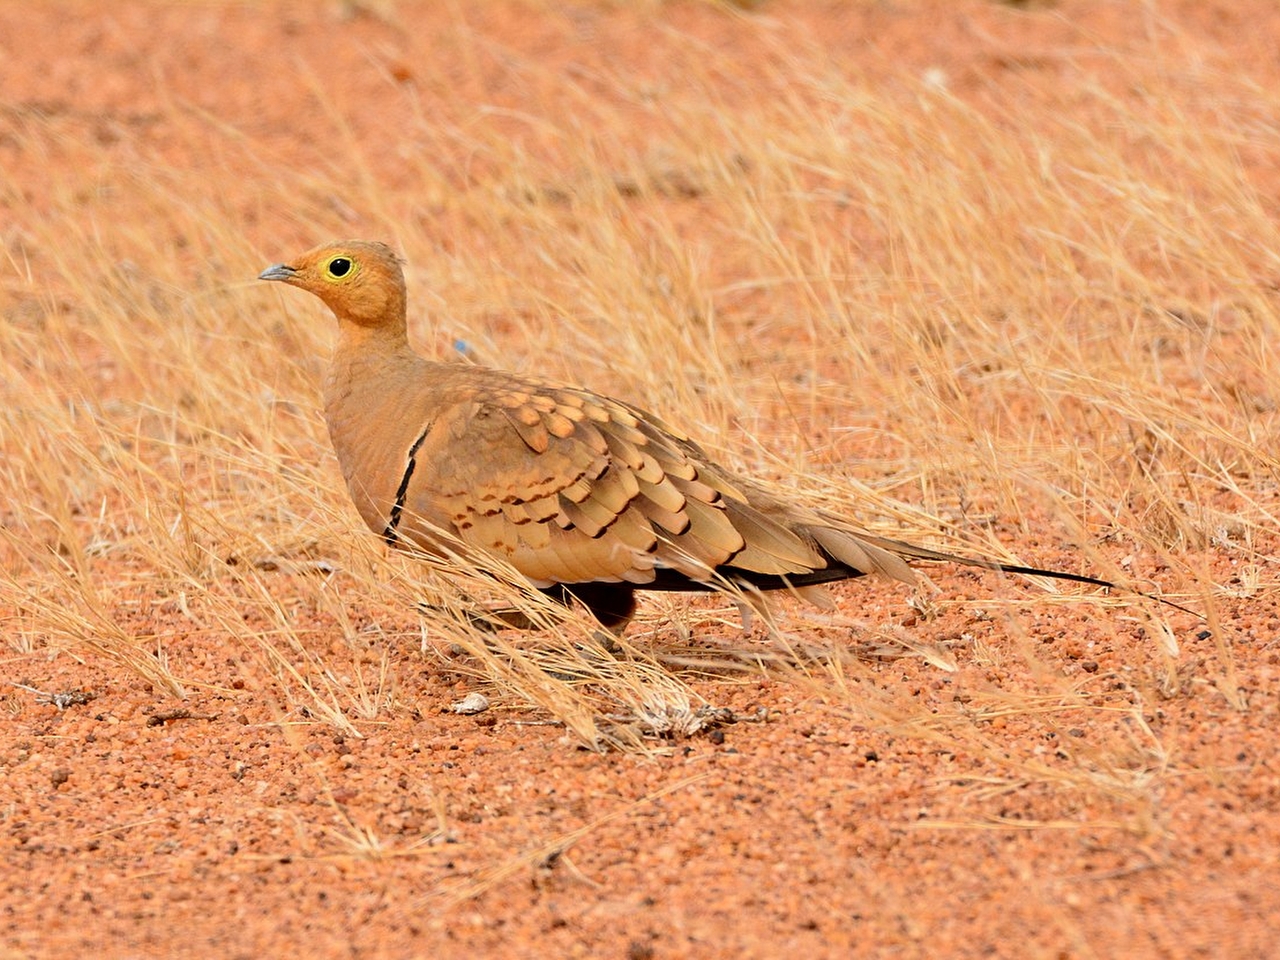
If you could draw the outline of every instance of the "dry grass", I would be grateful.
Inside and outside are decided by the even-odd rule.
[[[989,758],[999,786],[1015,782],[1134,799],[1169,769],[1157,738],[1134,730],[1154,702],[1201,682],[1242,708],[1227,601],[1274,592],[1277,507],[1276,219],[1250,178],[1277,161],[1277,96],[1218,75],[1203,78],[1233,111],[1199,98],[1159,48],[1124,64],[1135,98],[1095,85],[1013,85],[1000,105],[962,99],[930,77],[875,85],[785,30],[764,24],[762,60],[740,63],[673,31],[661,37],[676,84],[593,63],[575,81],[457,25],[464,72],[503,69],[530,91],[519,106],[494,95],[478,110],[466,77],[423,98],[388,78],[376,90],[332,90],[316,78],[303,141],[326,146],[302,161],[285,139],[172,99],[156,111],[171,151],[206,153],[200,173],[169,164],[145,129],[115,117],[125,141],[87,136],[84,116],[30,111],[5,115],[6,134],[68,172],[36,198],[0,186],[5,261],[0,276],[0,604],[15,651],[108,659],[172,696],[220,677],[170,651],[191,638],[239,652],[294,711],[355,737],[402,709],[403,674],[425,655],[471,675],[504,708],[558,721],[589,747],[647,751],[746,674],[770,675],[895,731]],[[1071,555],[1070,568],[1131,583],[1204,610],[1216,643],[1190,663],[1177,643],[1189,620],[1131,597],[1071,598],[983,581],[994,601],[939,600],[994,620],[1005,639],[990,647],[930,641],[928,623],[898,628],[902,606],[847,617],[783,604],[770,631],[739,638],[731,602],[657,597],[618,657],[599,654],[584,619],[530,637],[480,632],[465,616],[478,603],[520,601],[517,591],[458,563],[427,565],[387,555],[350,509],[316,408],[332,322],[319,304],[252,281],[259,269],[323,238],[351,234],[389,238],[407,257],[413,331],[422,350],[570,379],[635,400],[689,429],[728,464],[774,480],[798,498],[840,507],[893,535],[1027,561]],[[1102,634],[1144,630],[1149,639],[1122,692],[1056,676],[1036,656],[1035,609],[1081,617]],[[883,685],[867,665],[880,657],[921,656],[942,674],[987,655],[1022,678],[939,716]],[[1082,711],[1114,732],[1069,766],[1044,764],[985,733],[996,716],[1055,731]],[[385,116],[360,110],[359,96],[391,101]]]

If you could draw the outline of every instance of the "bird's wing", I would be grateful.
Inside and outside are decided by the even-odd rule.
[[[788,502],[775,491],[742,477],[733,477],[709,459],[703,450],[693,441],[649,415],[640,414],[642,429],[656,428],[700,468],[700,479],[723,495],[725,507],[735,528],[744,535],[746,546],[721,573],[732,577],[734,569],[748,573],[746,579],[755,583],[770,582],[752,574],[787,577],[790,583],[803,583],[807,574],[818,573],[816,580],[839,579],[852,575],[875,574],[911,584],[917,579],[903,555],[893,549],[894,542],[863,533],[839,517]]]
[[[504,557],[535,585],[622,580],[643,584],[655,579],[655,568],[671,569],[696,581],[707,582],[718,567],[770,574],[802,573],[826,566],[823,556],[808,539],[754,508],[726,473],[706,460],[695,445],[655,419],[624,404],[583,391],[530,381],[494,377],[480,380],[429,429],[415,457],[418,464],[404,491],[401,532],[413,531],[413,516],[440,517],[470,546]]]

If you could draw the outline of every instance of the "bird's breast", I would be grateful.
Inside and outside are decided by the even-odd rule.
[[[409,400],[401,391],[367,389],[370,378],[348,376],[329,377],[325,391],[325,412],[331,440],[352,499],[361,516],[372,531],[393,541],[395,532],[406,519],[406,494],[419,465],[418,450],[433,421],[428,412]]]

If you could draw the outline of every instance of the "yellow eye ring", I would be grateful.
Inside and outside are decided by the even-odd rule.
[[[325,280],[334,283],[344,282],[351,279],[358,273],[359,267],[357,261],[345,254],[338,254],[329,258],[322,266],[322,274]]]

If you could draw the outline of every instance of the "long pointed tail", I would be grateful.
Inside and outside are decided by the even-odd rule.
[[[1097,586],[1121,591],[1152,600],[1203,620],[1204,615],[1165,598],[1102,578],[1048,569],[1009,564],[998,561],[952,554],[891,539],[862,534],[861,539],[890,552],[915,559],[952,563],[1017,575],[1042,577]]]

